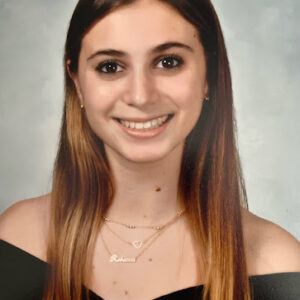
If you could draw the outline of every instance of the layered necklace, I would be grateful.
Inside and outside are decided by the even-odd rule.
[[[181,217],[185,212],[185,210],[181,210],[176,213],[176,215],[167,222],[165,224],[148,226],[140,226],[119,222],[103,216],[104,224],[110,232],[120,240],[128,245],[133,246],[136,250],[140,250],[137,255],[130,257],[119,256],[111,251],[105,241],[103,236],[101,232],[100,233],[103,243],[104,247],[109,255],[109,262],[114,263],[136,263],[139,257],[153,244],[155,240],[157,240],[160,235],[165,231]],[[132,230],[138,229],[152,229],[156,231],[150,235],[143,240],[139,240],[129,241],[124,238],[110,227],[109,223],[117,224]]]

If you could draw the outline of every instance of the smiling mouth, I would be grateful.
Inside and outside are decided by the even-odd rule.
[[[117,121],[124,126],[131,129],[140,130],[149,130],[160,127],[162,125],[167,122],[171,119],[173,118],[174,114],[170,114],[154,119],[144,122],[135,122],[122,119],[118,118],[115,118],[116,122]]]

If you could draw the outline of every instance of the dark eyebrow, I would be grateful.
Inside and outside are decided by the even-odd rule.
[[[186,49],[192,52],[194,52],[193,48],[185,44],[177,42],[168,42],[159,45],[153,48],[150,52],[156,53],[164,51],[169,49],[175,47]],[[119,50],[111,49],[107,49],[103,50],[100,50],[91,55],[91,56],[87,59],[90,60],[96,56],[103,55],[113,56],[118,57],[122,57],[127,56],[129,55],[125,52]]]
[[[194,52],[193,48],[185,44],[177,42],[166,42],[168,43],[164,43],[155,47],[151,52],[155,53],[165,51],[163,50],[168,50],[170,48],[176,47],[186,49],[192,52]]]

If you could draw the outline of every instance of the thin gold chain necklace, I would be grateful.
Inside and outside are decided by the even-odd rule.
[[[127,244],[134,247],[134,248],[139,249],[149,240],[154,236],[157,234],[158,230],[157,230],[149,236],[143,240],[135,240],[131,242],[126,240],[122,237],[116,232],[105,222],[106,223],[104,223],[111,233],[115,235],[118,238]]]
[[[113,254],[109,249],[104,239],[101,231],[100,230],[100,235],[103,242],[104,247],[109,255],[110,255],[109,262],[114,263],[112,262],[119,263],[133,263],[137,262],[138,258],[151,246],[154,242],[168,227],[174,223],[183,215],[185,211],[184,210],[179,213],[177,213],[175,217],[167,223],[165,224],[163,228],[156,231],[148,240],[150,240],[149,242],[139,254],[134,257],[123,257],[125,256],[118,257],[118,255],[117,254]]]
[[[167,222],[165,224],[161,225],[156,225],[144,226],[132,225],[128,224],[113,220],[107,217],[103,216],[102,216],[105,221],[108,222],[118,224],[124,226],[129,229],[135,229],[139,228],[150,229],[160,230],[164,228],[166,226],[171,222],[172,222],[174,218],[180,217],[185,211],[185,209],[182,210],[177,212],[175,216]]]

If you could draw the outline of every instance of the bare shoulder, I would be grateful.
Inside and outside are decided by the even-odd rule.
[[[283,228],[276,224],[253,214],[245,210],[244,209],[242,215],[243,221],[244,237],[245,241],[248,270],[250,275],[286,272],[300,272],[300,245],[299,241]]]
[[[20,201],[12,205],[3,212],[0,216],[0,239],[4,240],[42,259],[45,259],[45,255],[49,210],[50,194]]]

